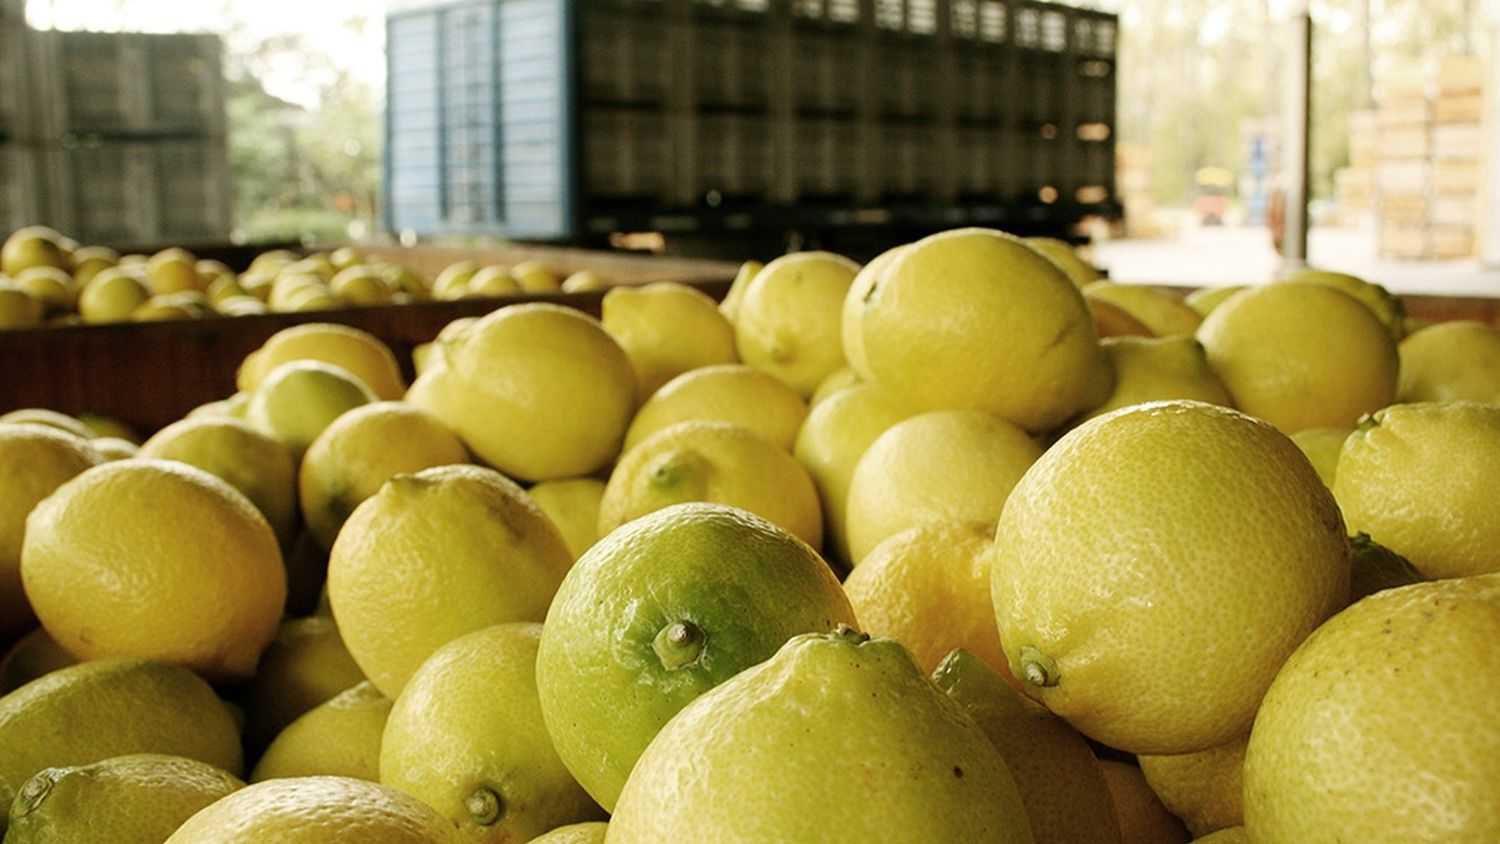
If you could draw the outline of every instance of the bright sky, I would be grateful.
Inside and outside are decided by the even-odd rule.
[[[75,30],[170,32],[214,32],[236,40],[227,45],[230,51],[245,51],[259,40],[290,33],[303,34],[332,61],[380,92],[384,87],[384,3],[377,0],[163,0],[27,0],[27,20],[33,27]],[[274,67],[264,82],[271,94],[308,107],[317,105],[313,87],[302,81],[303,69],[295,66]],[[345,24],[361,15],[370,21],[362,32]]]

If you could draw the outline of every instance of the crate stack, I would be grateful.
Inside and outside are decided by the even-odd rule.
[[[1378,112],[1367,110],[1353,113],[1349,120],[1349,165],[1335,172],[1335,189],[1338,202],[1340,223],[1346,226],[1362,226],[1373,217],[1376,210],[1377,186],[1377,170],[1380,159],[1380,142]]]
[[[9,0],[0,0],[0,233],[40,219],[37,153],[30,141],[32,136],[26,80],[28,72],[27,59],[30,30],[26,28],[22,12],[23,4]]]

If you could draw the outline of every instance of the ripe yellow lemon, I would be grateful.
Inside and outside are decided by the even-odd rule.
[[[863,383],[857,373],[850,367],[845,367],[832,373],[822,381],[807,402],[809,407],[814,406],[834,394],[844,389]]]
[[[1144,325],[1154,336],[1163,338],[1178,335],[1193,335],[1202,320],[1200,314],[1177,296],[1162,289],[1143,285],[1123,284],[1107,281],[1096,281],[1082,288],[1085,297],[1100,300],[1115,305]]]
[[[35,618],[23,589],[20,567],[23,538],[27,517],[39,502],[46,498],[65,482],[102,461],[103,457],[84,439],[40,425],[0,423],[0,644],[8,644],[35,625]]]
[[[1493,727],[1493,702],[1500,693],[1500,666],[1492,650],[1500,629],[1500,577],[1493,575],[1417,584],[1381,592],[1358,602],[1322,626],[1287,660],[1267,694],[1250,736],[1244,767],[1245,827],[1256,842],[1360,841],[1365,842],[1476,842],[1500,840],[1500,732]]]
[[[92,435],[87,427],[77,418],[55,411],[43,408],[22,408],[0,415],[0,424],[27,425],[39,425],[67,433],[85,439],[90,439]]]
[[[527,492],[535,502],[559,530],[575,560],[598,540],[598,513],[605,489],[604,482],[590,478],[546,481],[534,486]]]
[[[684,284],[660,282],[642,286],[614,287],[604,295],[601,306],[603,325],[625,351],[635,372],[637,402],[643,402],[664,384],[681,374],[700,367],[737,362],[734,328],[718,309],[717,303],[702,291]]]
[[[66,270],[71,269],[73,261],[71,251],[64,243],[64,238],[56,230],[43,226],[30,226],[18,229],[9,235],[0,247],[0,273],[11,276],[17,275],[30,267],[39,266],[51,266]]]
[[[243,782],[219,768],[191,758],[157,754],[130,754],[80,766],[47,768],[21,786],[6,836],[15,844],[87,844],[111,842],[163,841],[198,810],[244,786]]]
[[[695,369],[678,376],[656,391],[638,410],[627,431],[623,448],[627,451],[651,435],[673,424],[688,421],[720,421],[740,425],[790,452],[808,411],[808,404],[802,396],[778,378],[746,365],[726,364]]]
[[[319,434],[305,452],[297,474],[298,500],[305,525],[321,548],[329,550],[346,519],[361,502],[374,495],[386,481],[397,474],[414,473],[432,467],[468,462],[469,454],[459,437],[431,415],[405,402],[379,402],[358,407],[340,416]]]
[[[161,753],[197,759],[237,775],[243,763],[237,728],[231,714],[204,680],[184,668],[136,659],[99,659],[59,669],[0,698],[0,807],[0,820],[6,817],[16,793],[28,779],[44,768],[86,764],[129,753]]]
[[[1113,412],[1074,429],[1044,454],[1010,494],[997,530],[992,589],[1000,635],[1014,675],[1026,681],[1042,702],[1091,738],[1133,753],[1168,754],[1195,752],[1226,743],[1247,731],[1262,695],[1282,662],[1305,636],[1347,600],[1350,568],[1345,530],[1332,496],[1294,445],[1271,426],[1233,410],[1187,401],[1146,404]]]
[[[657,432],[625,453],[611,474],[600,507],[598,534],[602,537],[624,523],[674,504],[689,502],[713,502],[737,507],[768,519],[814,547],[821,545],[823,526],[817,492],[805,469],[789,454],[746,428],[723,422],[697,421],[677,423]]]
[[[1228,828],[1194,839],[1193,844],[1251,844],[1247,831],[1242,825]]]
[[[1073,246],[1065,241],[1054,238],[1040,237],[1025,238],[1026,244],[1053,261],[1069,278],[1073,283],[1081,288],[1102,278],[1101,272],[1091,263],[1083,258]]]
[[[289,724],[305,712],[365,679],[341,639],[332,618],[323,615],[285,620],[258,663],[255,675],[240,701],[245,713],[244,735],[247,751],[257,755]]]
[[[275,631],[286,600],[286,573],[273,531],[251,502],[227,483],[197,468],[173,461],[127,460],[100,465],[74,478],[37,506],[28,517],[21,562],[22,582],[39,619],[57,642],[79,657],[138,656],[184,665],[214,680],[246,680]]]
[[[376,268],[370,266],[354,265],[340,270],[329,282],[329,289],[335,295],[351,303],[367,305],[390,303],[394,292],[385,278],[381,276]]]
[[[872,381],[874,376],[865,353],[863,319],[868,301],[878,283],[882,282],[885,274],[894,261],[906,250],[908,245],[901,245],[892,248],[881,254],[862,267],[852,283],[842,305],[840,326],[841,342],[848,365],[862,381]]]
[[[53,267],[34,267],[24,271],[13,279],[14,285],[42,303],[44,316],[70,313],[75,309],[78,293],[78,288],[71,275],[60,269]]]
[[[569,275],[561,284],[561,291],[565,293],[577,293],[606,290],[612,286],[610,282],[592,270],[579,270]]]
[[[528,294],[537,294],[558,292],[560,288],[560,281],[556,273],[544,264],[536,261],[523,261],[511,267],[511,274],[521,289]]]
[[[133,312],[150,298],[150,292],[144,281],[128,270],[120,268],[110,268],[99,272],[79,293],[78,310],[85,323],[94,324],[127,321]]]
[[[456,825],[470,841],[491,842],[529,841],[558,825],[604,818],[604,813],[575,781],[557,755],[544,723],[537,692],[535,670],[542,625],[518,623],[498,625],[460,637],[436,651],[416,672],[401,693],[387,723],[380,751],[380,781],[423,800]]]
[[[351,777],[375,782],[379,780],[379,763],[382,736],[393,702],[366,680],[307,710],[285,727],[268,746],[249,777],[251,783],[270,779],[324,775]]]
[[[783,256],[766,265],[747,285],[734,313],[735,338],[740,360],[781,379],[803,396],[809,396],[826,376],[845,365],[840,324],[842,305],[860,266],[845,257],[826,252],[805,252]]]
[[[267,375],[250,397],[246,418],[251,425],[279,441],[299,462],[307,448],[330,424],[346,412],[378,400],[375,395],[357,376],[338,366],[311,360],[299,360],[283,364]]]
[[[85,286],[102,270],[114,267],[120,259],[119,254],[113,250],[102,246],[88,246],[74,251],[73,277],[78,286]]]
[[[1082,294],[1053,263],[1017,239],[993,230],[963,229],[930,236],[896,254],[862,294],[856,286],[845,303],[862,312],[858,321],[865,366],[854,365],[864,378],[887,388],[897,399],[919,409],[983,409],[1033,432],[1047,431],[1100,400],[1096,371],[1105,365]]]
[[[1320,284],[1339,290],[1364,304],[1391,333],[1395,340],[1401,340],[1404,335],[1406,314],[1404,304],[1384,287],[1350,274],[1311,268],[1304,268],[1285,277],[1279,281]]]
[[[237,375],[237,384],[240,391],[253,392],[276,367],[295,360],[316,360],[343,368],[364,382],[377,397],[384,400],[400,399],[407,388],[394,355],[386,344],[366,331],[332,323],[309,323],[285,329],[273,335],[255,352],[243,362]]]
[[[605,809],[613,806],[638,756],[665,722],[695,698],[745,668],[765,660],[793,635],[853,623],[854,614],[834,574],[809,546],[764,519],[728,506],[696,503],[666,508],[625,525],[593,546],[572,568],[547,613],[536,663],[538,692],[546,725],[560,758],[578,781]]]
[[[1432,578],[1458,577],[1500,570],[1500,516],[1493,507],[1494,480],[1500,469],[1500,407],[1468,402],[1442,402],[1391,406],[1366,419],[1347,440],[1340,457],[1334,492],[1352,532],[1362,532],[1409,560],[1423,574]]]
[[[1118,761],[1105,759],[1099,763],[1110,792],[1120,824],[1120,840],[1125,844],[1188,844],[1190,837],[1183,824],[1166,809],[1151,789],[1137,766]]]
[[[8,280],[0,279],[0,329],[8,330],[34,328],[41,325],[44,317],[44,306],[40,300],[26,291],[15,286]]]
[[[344,777],[315,776],[269,780],[248,786],[200,810],[167,839],[167,844],[321,844],[455,844],[463,840],[452,826],[425,804],[399,791],[372,782]]]
[[[1297,432],[1290,437],[1309,460],[1327,487],[1333,488],[1337,473],[1338,460],[1344,444],[1353,430],[1349,428],[1312,428]]]
[[[445,366],[428,369],[413,387],[409,399],[457,432],[479,458],[510,476],[531,482],[588,475],[615,458],[635,404],[634,372],[625,353],[598,321],[574,310],[550,304],[532,303],[506,307],[487,315],[444,345]]]
[[[1014,779],[985,733],[927,678],[898,643],[849,632],[798,635],[765,662],[745,670],[695,700],[668,722],[639,760],[612,815],[607,837],[611,842],[704,841],[733,842],[799,841],[1031,842],[1028,818]],[[735,794],[757,796],[754,800],[724,799]]]
[[[1138,762],[1147,782],[1166,808],[1183,821],[1194,837],[1243,824],[1243,768],[1248,735],[1218,747],[1196,753],[1167,756],[1140,755]]]
[[[510,267],[499,265],[489,265],[481,268],[470,277],[464,288],[463,298],[478,297],[495,297],[517,295],[524,291],[513,275]]]
[[[1076,842],[1119,843],[1120,826],[1105,778],[1086,740],[1062,720],[1022,694],[987,661],[961,648],[945,656],[933,674],[933,681],[977,723],[997,749],[1014,778],[1037,844],[1072,844]]]
[[[736,317],[739,304],[749,283],[765,267],[762,262],[752,260],[744,263],[739,267],[737,274],[720,305],[720,309],[726,318],[733,321]]]
[[[481,268],[479,264],[471,260],[463,260],[448,265],[433,279],[432,292],[433,298],[439,300],[456,300],[464,297],[467,292],[469,283],[473,277]]]
[[[897,423],[880,435],[862,455],[851,477],[847,505],[847,528],[851,560],[857,565],[879,542],[908,528],[929,522],[974,522],[992,525],[998,520],[1008,494],[1028,468],[1042,455],[1042,449],[1023,430],[1006,421],[980,410],[928,412]]]
[[[479,467],[454,465],[394,477],[355,510],[336,540],[329,559],[327,588],[333,612],[345,645],[368,678],[388,696],[397,696],[411,674],[435,649],[463,634],[506,621],[540,621],[574,559],[556,528],[519,487],[497,472]]]
[[[1206,318],[1215,309],[1236,294],[1249,288],[1243,285],[1235,285],[1223,287],[1207,287],[1198,289],[1187,295],[1185,302],[1202,316]]]
[[[607,822],[593,821],[559,827],[532,840],[532,844],[604,844],[608,827]]]
[[[1403,339],[1398,348],[1401,366],[1396,398],[1402,402],[1464,400],[1500,404],[1500,329],[1475,321],[1453,321],[1425,328]]]
[[[1395,398],[1398,362],[1395,342],[1389,332],[1362,303],[1327,285],[1290,282],[1262,286],[1235,296],[1205,319],[1197,335],[1207,351],[1208,359],[1242,411],[1266,420],[1288,434],[1311,428],[1352,427],[1362,415],[1390,404]]]
[[[1129,337],[1107,338],[1100,343],[1108,358],[1113,376],[1111,392],[1101,405],[1089,411],[1084,418],[1092,418],[1123,407],[1159,400],[1186,399],[1233,407],[1232,397],[1209,365],[1203,346],[1190,336],[1176,335],[1157,338]]]

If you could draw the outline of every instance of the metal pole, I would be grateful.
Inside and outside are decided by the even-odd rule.
[[[1283,270],[1288,271],[1307,266],[1308,208],[1310,173],[1309,160],[1311,113],[1312,19],[1308,2],[1302,1],[1294,18],[1289,67],[1290,89],[1288,100],[1283,172],[1286,194],[1283,235]]]

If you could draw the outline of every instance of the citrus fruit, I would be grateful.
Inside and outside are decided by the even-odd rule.
[[[397,361],[388,346],[373,335],[360,329],[329,323],[308,323],[284,329],[271,336],[260,348],[245,359],[237,374],[237,386],[241,391],[253,392],[270,373],[283,364],[298,360],[314,360],[340,367],[357,377],[381,400],[400,399],[406,388]]]
[[[765,266],[762,262],[751,260],[741,264],[732,283],[720,305],[721,312],[732,322],[736,317],[739,304],[743,298],[745,290],[753,279]]]
[[[513,276],[509,267],[498,265],[488,265],[477,270],[469,279],[464,288],[464,298],[485,296],[494,297],[516,295],[524,291]]]
[[[77,659],[71,656],[47,634],[44,628],[36,628],[18,640],[0,659],[0,697],[55,670],[77,663]]]
[[[975,522],[993,525],[997,521],[1010,491],[1043,451],[1021,428],[986,412],[969,410],[929,412],[898,422],[879,436],[860,457],[850,481],[847,503],[847,530],[851,559],[856,565],[881,541],[908,528],[928,522]]]
[[[200,810],[167,839],[167,844],[306,844],[454,844],[462,840],[446,821],[420,801],[396,790],[372,782],[346,777],[317,776],[278,779],[252,784]]]
[[[565,293],[577,293],[606,290],[612,286],[608,281],[592,270],[580,270],[571,274],[561,282],[561,291]]]
[[[1202,316],[1206,317],[1219,306],[1236,294],[1249,288],[1243,285],[1232,285],[1234,286],[1200,288],[1187,295],[1184,301]]]
[[[683,284],[661,282],[635,287],[616,286],[607,292],[602,299],[602,324],[625,351],[635,372],[637,402],[643,402],[664,384],[683,373],[700,367],[737,362],[734,328],[718,309],[717,303],[704,292]]]
[[[1344,293],[1322,284],[1290,282],[1256,287],[1232,298],[1206,318],[1196,336],[1207,351],[1208,360],[1242,411],[1266,420],[1288,434],[1312,428],[1352,427],[1362,415],[1390,404],[1395,398],[1398,361],[1393,337],[1365,306]]]
[[[735,364],[723,364],[695,369],[677,376],[660,388],[640,407],[627,430],[623,448],[627,451],[654,433],[676,423],[701,420],[733,423],[754,432],[773,444],[791,452],[798,431],[808,413],[808,404],[802,396],[778,378],[748,366]]]
[[[87,427],[78,419],[63,413],[43,408],[22,408],[0,415],[0,424],[23,425],[38,425],[67,433],[85,439],[90,439],[92,435]]]
[[[306,526],[321,548],[330,549],[344,522],[359,504],[376,493],[384,482],[397,474],[414,473],[432,467],[468,462],[468,453],[458,436],[431,415],[406,403],[382,401],[358,407],[338,417],[310,444],[298,470],[299,505]]]
[[[872,295],[877,284],[883,282],[886,271],[909,246],[900,245],[883,252],[861,268],[851,285],[842,304],[840,328],[841,342],[848,365],[862,381],[869,382],[874,378],[864,347],[863,319],[868,301]]]
[[[100,414],[94,413],[81,413],[76,417],[79,422],[84,425],[92,438],[117,438],[138,444],[142,441],[140,436],[132,426],[118,419]]]
[[[249,778],[252,783],[271,779],[325,775],[350,777],[379,782],[379,763],[382,736],[393,702],[367,681],[362,681],[302,713],[279,733],[261,756]]]
[[[1217,831],[1195,839],[1191,844],[1251,844],[1245,826],[1236,826]]]
[[[380,781],[419,798],[456,825],[468,840],[492,842],[528,841],[560,825],[605,817],[559,760],[544,724],[534,675],[542,625],[515,623],[498,625],[460,637],[439,648],[411,678],[396,701],[384,732],[380,757]]]
[[[0,329],[9,330],[32,328],[41,325],[44,317],[44,306],[41,300],[6,280],[0,279]]]
[[[1375,541],[1366,533],[1358,533],[1350,537],[1351,569],[1350,604],[1377,592],[1423,581],[1427,579],[1405,558]]]
[[[1170,814],[1153,792],[1137,766],[1114,760],[1101,760],[1099,764],[1109,789],[1120,824],[1120,840],[1125,844],[1188,844],[1190,837],[1180,820]]]
[[[433,298],[440,300],[456,300],[462,298],[467,292],[469,282],[481,268],[477,263],[471,260],[463,260],[448,265],[433,279],[432,292]]]
[[[299,460],[307,448],[333,421],[350,410],[377,401],[375,394],[359,379],[341,367],[312,360],[298,360],[281,365],[267,375],[251,395],[246,418],[254,427],[275,438]]]
[[[151,256],[146,263],[147,283],[154,295],[161,295],[201,289],[202,281],[195,268],[196,258],[185,250],[176,247],[163,250]]]
[[[1042,702],[1087,736],[1133,753],[1170,754],[1194,752],[1225,743],[1247,732],[1260,698],[1283,660],[1311,630],[1342,606],[1348,595],[1349,567],[1347,541],[1336,503],[1292,442],[1269,425],[1232,410],[1185,400],[1139,405],[1096,418],[1069,432],[1042,456],[1011,493],[997,528],[992,590],[999,632],[1014,676],[1027,682]]]
[[[414,670],[435,650],[460,635],[506,621],[540,621],[574,560],[558,531],[519,487],[495,471],[473,466],[452,465],[394,477],[355,510],[334,543],[329,559],[327,589],[339,632],[357,664],[382,692],[394,699]]]
[[[64,245],[62,236],[54,230],[43,226],[31,226],[18,229],[11,233],[0,247],[0,273],[14,277],[30,267],[50,266],[70,271],[73,257]]]
[[[444,345],[445,367],[430,368],[417,381],[408,398],[457,432],[476,456],[508,475],[531,482],[587,475],[608,464],[616,456],[635,403],[634,375],[627,356],[598,321],[579,312],[552,304],[532,303],[504,307],[484,317]]]
[[[43,316],[49,316],[71,312],[75,309],[78,292],[77,286],[71,275],[60,269],[53,267],[34,267],[25,270],[13,279],[16,286],[43,304]]]
[[[214,680],[247,679],[280,620],[286,596],[286,575],[273,531],[251,502],[227,483],[197,468],[173,461],[128,460],[99,465],[75,477],[36,507],[28,518],[20,565],[25,590],[41,623],[58,643],[78,657],[138,656],[184,665]]]
[[[523,261],[511,267],[511,276],[515,279],[521,290],[529,294],[538,294],[558,292],[560,288],[560,281],[555,273],[545,265],[536,261]]]
[[[207,763],[184,757],[156,754],[130,754],[80,766],[47,768],[37,773],[20,788],[5,837],[14,844],[128,844],[163,841],[195,812],[245,785],[237,778]]]
[[[813,550],[787,531],[747,512],[720,505],[695,503],[665,508],[625,525],[603,538],[571,568],[547,613],[535,669],[542,713],[560,758],[582,786],[606,809],[613,806],[635,761],[660,728],[691,700],[745,668],[768,658],[792,636],[853,622],[853,612],[835,576]]]
[[[122,268],[111,268],[100,271],[79,293],[78,310],[85,323],[95,324],[127,321],[135,310],[147,301],[151,294],[145,283],[134,274]]]
[[[73,252],[73,277],[79,287],[85,286],[102,270],[114,267],[120,259],[119,254],[110,248],[101,246],[85,246]]]
[[[851,367],[847,366],[833,372],[822,381],[814,392],[808,399],[807,403],[809,407],[813,406],[841,390],[863,383],[858,374]]]
[[[362,681],[364,677],[343,643],[332,618],[320,616],[283,620],[275,637],[266,649],[241,700],[245,715],[244,738],[247,750],[254,755],[260,753],[278,733],[303,713]]]
[[[822,518],[817,492],[806,472],[790,454],[745,428],[725,422],[696,421],[678,423],[658,431],[625,453],[611,474],[600,506],[598,532],[602,537],[622,524],[670,505],[694,501],[727,504],[766,518],[816,548],[822,541]]]
[[[1249,740],[1244,769],[1245,827],[1254,841],[1473,842],[1500,840],[1500,733],[1494,729],[1492,702],[1500,691],[1500,665],[1492,651],[1500,629],[1500,578],[1494,575],[1417,584],[1381,592],[1357,602],[1322,626],[1286,661],[1266,695]]]
[[[1104,301],[1118,307],[1145,326],[1154,336],[1163,338],[1178,335],[1193,335],[1203,318],[1179,297],[1161,289],[1145,285],[1123,284],[1100,280],[1081,288],[1085,297]]]
[[[1090,283],[1102,279],[1100,271],[1078,253],[1071,244],[1055,238],[1041,237],[1027,237],[1025,243],[1051,260],[1063,271],[1074,284],[1081,288]]]
[[[104,461],[111,461],[127,459],[138,456],[139,446],[127,440],[115,437],[96,437],[89,441]]]
[[[1188,399],[1232,407],[1232,397],[1209,365],[1203,347],[1191,336],[1175,335],[1157,338],[1113,337],[1101,341],[1113,374],[1112,389],[1102,404],[1088,412],[1084,418],[1092,418],[1123,407],[1159,400]]]
[[[590,478],[581,478],[543,482],[532,487],[528,493],[535,503],[558,528],[575,560],[598,540],[598,513],[605,489],[604,482]]]
[[[860,312],[858,336],[866,366],[855,353],[850,359],[863,378],[886,387],[895,398],[920,410],[983,409],[1033,432],[1047,431],[1100,400],[1093,373],[1105,365],[1082,294],[1053,263],[1014,237],[986,229],[961,229],[927,237],[897,253],[863,293],[853,287],[845,306]]]
[[[1086,297],[1085,301],[1094,323],[1097,336],[1101,339],[1116,337],[1138,337],[1149,338],[1157,336],[1145,324],[1118,306],[1098,298]]]
[[[1500,404],[1500,331],[1493,326],[1475,321],[1452,321],[1425,328],[1403,339],[1397,348],[1401,362],[1396,399],[1409,403],[1429,401],[1464,400]]]
[[[1375,413],[1350,435],[1341,453],[1333,490],[1351,532],[1362,532],[1407,559],[1428,578],[1456,577],[1500,570],[1500,514],[1495,513],[1491,496],[1495,477],[1500,473],[1500,407],[1466,402],[1399,404]]]
[[[778,377],[803,396],[809,396],[827,375],[845,365],[840,326],[842,304],[860,267],[849,259],[827,252],[803,252],[784,256],[771,261],[748,282],[734,312],[734,335],[739,358],[747,364]]]
[[[1313,428],[1302,430],[1290,436],[1292,440],[1308,459],[1325,485],[1332,489],[1336,478],[1338,462],[1344,443],[1353,432],[1351,428]]]
[[[1284,277],[1279,281],[1321,284],[1341,291],[1365,305],[1398,341],[1404,337],[1405,308],[1401,300],[1379,285],[1350,274],[1312,268],[1304,268]]]
[[[898,643],[846,631],[796,636],[762,664],[751,666],[691,703],[667,723],[639,760],[611,817],[607,838],[610,842],[701,841],[738,842],[791,841],[1030,842],[1026,810],[1007,766],[980,728],[926,677]],[[757,799],[723,799],[727,795],[755,795]]]
[[[1138,756],[1139,766],[1152,790],[1171,813],[1182,820],[1193,836],[1202,836],[1218,830],[1243,825],[1243,767],[1248,735],[1220,746],[1196,753],[1164,756]]]
[[[592,821],[558,827],[532,840],[532,844],[604,844],[609,824],[602,821]]]
[[[342,269],[332,277],[328,285],[333,294],[351,303],[368,305],[389,303],[392,299],[393,292],[390,285],[375,267],[356,265]]]
[[[237,728],[229,711],[202,678],[180,667],[136,659],[99,659],[59,669],[0,698],[0,807],[7,809],[24,782],[44,768],[86,764],[129,753],[159,753],[185,756],[214,765],[234,775],[241,771],[242,755]]]

